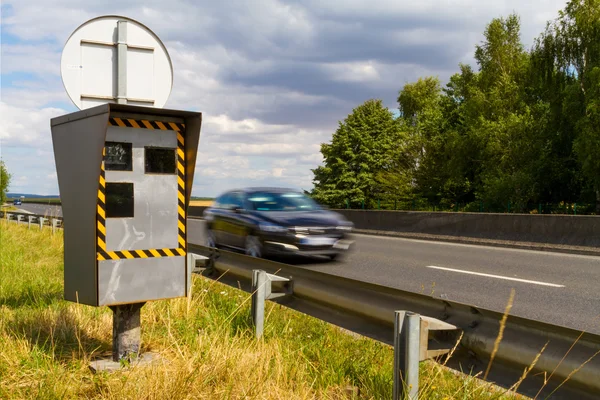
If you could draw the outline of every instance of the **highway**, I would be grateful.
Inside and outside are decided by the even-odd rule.
[[[42,215],[46,215],[49,217],[62,217],[62,210],[61,206],[41,204],[28,203],[24,203],[19,206],[15,206],[16,208],[25,212]]]
[[[439,242],[355,234],[356,248],[342,260],[333,262],[324,259],[306,258],[285,258],[276,260],[332,274],[463,303],[500,312],[504,311],[512,288],[516,291],[510,314],[576,329],[600,334],[600,257]],[[202,220],[188,220],[188,242],[203,245]]]
[[[503,312],[506,306],[511,290],[516,290],[511,314],[545,322],[600,334],[600,257],[451,243],[355,234],[356,248],[340,261],[333,262],[324,259],[306,258],[286,258],[276,260],[328,273],[404,290],[432,295],[436,297]],[[188,223],[188,242],[203,245],[203,221],[190,219]],[[60,207],[35,204],[24,204],[18,208],[37,214],[62,215]]]

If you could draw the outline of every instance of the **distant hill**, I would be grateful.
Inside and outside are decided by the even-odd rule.
[[[59,195],[39,195],[33,194],[15,193],[7,193],[7,198],[18,198],[22,196],[26,198],[42,198],[40,199],[47,198],[59,198]]]

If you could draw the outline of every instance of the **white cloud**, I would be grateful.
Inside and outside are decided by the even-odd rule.
[[[289,158],[285,159],[275,159],[272,164],[275,166],[280,167],[288,167],[293,166],[297,164],[297,159],[293,158]]]
[[[52,108],[32,109],[17,107],[8,104],[0,100],[0,115],[2,115],[2,124],[0,124],[0,140],[3,146],[10,147],[19,146],[47,146],[51,144],[50,131],[50,119],[65,113],[63,109]]]
[[[280,168],[273,168],[272,171],[272,175],[275,177],[282,177],[285,170],[286,169]]]
[[[231,119],[229,116],[223,114],[216,116],[209,116],[202,122],[215,130],[219,133],[264,134],[268,133],[281,132],[286,129],[289,129],[289,126],[283,125],[264,124],[259,120],[255,118],[250,119],[236,120]]]
[[[27,72],[39,75],[59,75],[61,70],[57,70],[56,66],[60,64],[60,54],[54,46],[46,45],[19,45],[3,44],[1,49],[2,55],[2,74],[17,72]]]
[[[302,162],[309,163],[319,164],[323,162],[323,158],[322,154],[320,152],[301,156],[300,159]]]
[[[372,61],[368,61],[364,62],[344,63],[333,63],[325,64],[324,69],[330,74],[331,79],[352,82],[362,82],[377,81],[381,78],[378,72],[377,65]]]
[[[227,153],[243,155],[260,155],[269,157],[270,156],[286,154],[284,155],[295,155],[305,153],[312,153],[315,149],[315,145],[309,146],[301,144],[279,143],[269,143],[267,144],[223,144],[218,146],[219,149]]]
[[[61,85],[59,64],[62,47],[71,33],[88,19],[101,15],[120,14],[140,21],[156,33],[167,46],[174,66],[174,87],[166,108],[203,111],[203,124],[195,178],[194,195],[213,195],[228,187],[272,184],[309,189],[313,183],[311,170],[321,163],[320,144],[329,141],[339,122],[356,106],[369,98],[382,98],[387,106],[395,109],[398,90],[406,83],[426,75],[438,75],[443,82],[457,70],[459,62],[473,63],[474,46],[482,40],[484,27],[493,18],[515,12],[521,15],[522,39],[527,46],[542,31],[547,20],[555,18],[566,1],[548,0],[543,4],[513,0],[493,1],[460,0],[452,3],[430,0],[420,2],[343,0],[302,0],[291,3],[277,0],[224,2],[181,0],[146,0],[87,2],[76,0],[5,0],[3,4],[2,84],[0,137],[3,157],[8,163],[20,191],[56,194],[57,188],[50,134],[50,118],[75,110]],[[6,31],[11,41],[3,38]]]

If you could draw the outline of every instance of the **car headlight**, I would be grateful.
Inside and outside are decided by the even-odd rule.
[[[354,224],[350,221],[345,221],[343,220],[338,222],[339,225],[335,228],[338,230],[345,231],[352,231]]]
[[[259,229],[264,232],[279,233],[284,233],[288,231],[288,229],[284,227],[275,224],[267,223],[259,223]]]

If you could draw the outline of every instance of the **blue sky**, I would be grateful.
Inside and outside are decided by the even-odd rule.
[[[495,1],[462,0],[454,2],[426,0],[419,2],[338,0],[256,1],[132,0],[124,3],[119,0],[90,1],[70,0],[4,0],[1,10],[1,38],[0,153],[13,177],[9,191],[39,194],[58,194],[49,119],[77,110],[64,90],[60,74],[60,59],[63,46],[71,33],[81,24],[94,17],[111,14],[123,15],[143,23],[156,33],[166,45],[174,66],[173,90],[165,107],[203,112],[203,124],[193,192],[197,196],[213,196],[229,188],[253,185],[272,185],[308,189],[312,187],[312,169],[321,163],[320,144],[329,141],[338,124],[354,107],[371,98],[380,98],[392,111],[397,108],[396,98],[403,85],[424,76],[437,76],[444,82],[456,71],[459,63],[473,63],[473,49],[482,39],[483,31],[492,18],[505,16],[514,11],[521,16],[522,40],[527,47],[564,5],[564,1],[552,0],[523,2],[515,0]]]

